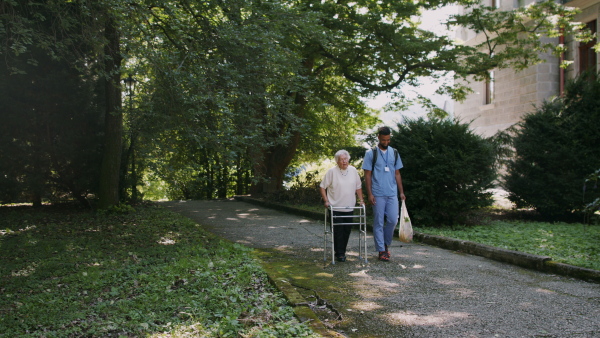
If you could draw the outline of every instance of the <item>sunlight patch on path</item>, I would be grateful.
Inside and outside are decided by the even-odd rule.
[[[391,324],[398,324],[412,326],[421,326],[423,325],[440,327],[450,325],[455,322],[466,319],[471,315],[463,312],[458,312],[440,311],[434,314],[423,315],[408,311],[406,312],[399,312],[388,314],[386,316]]]

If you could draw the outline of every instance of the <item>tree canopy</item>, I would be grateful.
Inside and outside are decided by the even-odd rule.
[[[33,1],[4,1],[0,7],[0,54],[3,58],[7,86],[43,70],[49,64],[73,69],[73,75],[96,90],[79,109],[97,118],[103,128],[91,149],[100,149],[103,158],[96,187],[85,191],[98,194],[104,207],[117,203],[127,195],[135,196],[142,173],[168,183],[172,197],[199,198],[225,197],[234,193],[260,192],[280,188],[287,168],[295,161],[316,159],[357,143],[356,134],[364,134],[377,123],[376,114],[367,107],[361,98],[382,92],[396,91],[401,96],[403,85],[416,85],[424,75],[435,78],[448,74],[463,78],[470,75],[484,77],[488,68],[524,66],[541,61],[531,50],[540,51],[554,47],[541,42],[538,36],[579,28],[572,20],[573,11],[550,2],[538,3],[510,12],[500,12],[471,1],[416,1],[246,0],[214,1],[182,0],[155,2],[143,0],[124,2],[109,0]],[[465,46],[446,36],[421,29],[417,21],[424,11],[452,4],[466,6],[466,14],[453,17],[449,24],[460,25],[482,33],[485,42],[477,46]],[[125,97],[120,88],[121,79],[130,74],[135,76],[139,88],[124,108],[121,103]],[[443,87],[458,100],[465,88]],[[9,142],[3,144],[0,156],[15,150]],[[18,179],[7,168],[3,180]],[[79,162],[74,151],[69,161]],[[9,101],[16,112],[21,109]],[[32,136],[27,142],[37,143]]]

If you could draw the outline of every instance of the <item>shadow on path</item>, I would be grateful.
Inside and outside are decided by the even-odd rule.
[[[234,242],[258,249],[259,256],[270,275],[296,306],[311,305],[325,326],[349,337],[600,337],[600,285],[525,269],[475,256],[468,255],[416,243],[407,244],[395,241],[390,248],[392,260],[387,263],[376,261],[375,251],[369,253],[369,263],[365,265],[358,261],[358,232],[354,230],[350,240],[348,262],[332,265],[323,261],[323,223],[238,201],[183,201],[160,203],[165,207],[189,217],[210,231]],[[368,246],[373,249],[372,237],[368,237]]]

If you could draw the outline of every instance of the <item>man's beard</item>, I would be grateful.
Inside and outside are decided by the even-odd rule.
[[[380,143],[379,142],[379,147],[383,150],[387,150],[388,146],[389,145],[384,145]]]

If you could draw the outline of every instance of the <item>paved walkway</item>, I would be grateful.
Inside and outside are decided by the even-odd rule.
[[[395,240],[390,249],[393,260],[388,263],[376,261],[375,252],[369,252],[369,262],[366,266],[358,261],[358,236],[355,230],[350,240],[348,262],[331,265],[323,262],[323,223],[238,201],[186,201],[182,202],[165,202],[161,204],[192,219],[210,231],[230,240],[263,251],[261,258],[280,282],[288,283],[301,293],[317,312],[326,326],[349,337],[600,337],[600,285],[525,269],[475,256],[466,255],[417,243],[406,244]],[[372,237],[368,236],[369,249],[373,248]]]

